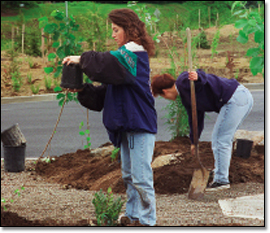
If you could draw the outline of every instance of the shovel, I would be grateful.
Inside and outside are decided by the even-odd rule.
[[[196,102],[195,89],[194,81],[190,79],[191,99],[192,115],[193,135],[193,139],[195,147],[195,156],[199,163],[200,167],[194,170],[192,180],[189,189],[188,194],[188,198],[191,199],[198,200],[203,198],[206,186],[208,182],[210,171],[207,170],[203,165],[200,160],[199,152],[198,147],[198,127]],[[189,62],[189,71],[192,71],[192,67],[191,46],[191,33],[189,28],[186,29],[187,35],[188,56]]]

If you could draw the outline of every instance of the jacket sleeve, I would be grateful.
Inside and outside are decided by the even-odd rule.
[[[78,99],[81,105],[91,110],[96,111],[100,111],[102,110],[104,106],[104,102],[107,88],[107,85],[95,86],[93,84],[85,83],[84,86],[83,90],[80,92],[78,92]]]
[[[123,84],[131,84],[135,83],[135,76],[131,74],[119,60],[119,59],[110,52],[101,52],[90,51],[84,52],[81,56],[80,61],[80,65],[83,71],[91,80],[106,84],[120,85]]]

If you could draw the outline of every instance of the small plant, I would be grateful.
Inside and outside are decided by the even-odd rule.
[[[181,97],[177,95],[177,99],[174,101],[170,101],[168,105],[164,108],[168,113],[163,117],[167,119],[165,123],[166,124],[168,125],[168,130],[171,131],[172,137],[172,139],[183,136],[185,136],[188,134],[189,130],[188,116],[186,110],[181,101]]]
[[[11,73],[12,86],[14,91],[17,92],[19,91],[22,85],[22,79],[20,74],[19,71],[15,71],[14,73]]]
[[[97,221],[97,225],[100,226],[115,226],[117,225],[117,221],[122,208],[125,202],[121,200],[121,196],[116,199],[114,199],[112,191],[113,190],[109,187],[106,194],[102,193],[102,189],[98,192],[95,193],[95,197],[92,201],[95,207],[95,213]]]
[[[18,56],[18,52],[17,52],[12,49],[10,49],[5,52],[7,52],[7,56],[11,61],[9,65],[3,65],[4,67],[3,72],[4,70],[3,77],[3,81],[6,83],[10,83],[11,80],[12,84],[14,91],[19,91],[20,88],[22,84],[20,74],[20,66],[18,65],[19,63],[17,58]]]
[[[217,51],[217,49],[216,51],[219,42],[220,34],[220,30],[217,30],[217,31],[214,36],[211,47],[212,49],[212,53],[211,57],[213,60],[214,55],[219,53]]]
[[[50,162],[55,161],[55,158],[45,157],[46,158],[42,158],[41,161],[48,163],[52,163]]]
[[[40,86],[41,85],[35,86],[32,84],[30,87],[31,90],[33,94],[37,94],[39,92]]]
[[[239,76],[239,69],[236,70],[235,79],[238,80]]]
[[[51,90],[52,85],[52,81],[51,77],[47,76],[49,77],[44,77],[44,79],[46,90]]]
[[[88,144],[84,145],[84,149],[85,149],[89,148],[87,149],[91,150],[91,144],[90,140],[91,140],[90,134],[90,130],[88,129],[84,130],[86,131],[81,131],[78,133],[82,136],[86,136],[86,139],[87,143]],[[81,130],[84,125],[84,124],[83,120],[80,124],[79,129]]]
[[[196,38],[196,47],[199,48],[205,49],[209,49],[212,47],[209,44],[208,40],[207,39],[205,31],[202,29],[200,29],[201,32],[199,34]]]
[[[27,74],[27,83],[30,84],[32,83],[32,74]]]
[[[19,189],[17,189],[16,189],[13,194],[13,195],[9,200],[10,203],[13,203],[14,201],[14,197],[16,196],[20,197],[21,195],[20,191]],[[7,200],[5,198],[1,198],[1,203],[5,204],[4,205],[4,207],[3,205],[4,210],[8,210],[7,209],[5,205],[7,203]],[[24,186],[20,186],[22,187],[20,189],[23,190],[25,190]]]
[[[34,63],[32,59],[30,58],[28,58],[27,61],[28,63],[30,68],[33,68],[34,67]]]
[[[120,149],[121,148],[116,148],[116,146],[112,152],[110,157],[111,157],[112,162],[115,161],[117,156]]]

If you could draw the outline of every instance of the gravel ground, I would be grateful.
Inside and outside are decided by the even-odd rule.
[[[7,199],[14,197],[14,202],[5,204],[8,210],[16,213],[20,216],[30,220],[51,218],[57,220],[67,222],[73,221],[75,222],[85,219],[95,219],[94,211],[94,207],[92,203],[92,199],[95,192],[72,189],[67,189],[62,185],[54,183],[47,183],[43,178],[36,176],[34,171],[30,171],[32,161],[26,160],[26,171],[18,173],[10,173],[4,171],[4,162],[1,160],[1,198]],[[213,194],[205,194],[203,201],[199,201],[189,200],[186,194],[181,195],[177,194],[171,195],[156,195],[157,211],[157,225],[160,226],[265,226],[264,221],[258,219],[231,217],[224,216],[218,202],[219,199],[224,199],[259,194],[264,193],[264,184],[256,183],[244,183],[246,184],[231,185],[231,189]],[[21,196],[13,196],[14,191],[23,185],[26,189],[21,192]],[[123,194],[121,198],[127,198]]]

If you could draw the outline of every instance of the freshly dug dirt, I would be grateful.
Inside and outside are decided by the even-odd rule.
[[[20,216],[16,213],[5,211],[1,206],[1,226],[4,227],[8,226],[12,226],[29,227],[29,226],[34,227],[39,226],[37,227],[48,226],[89,226],[89,224],[87,220],[82,220],[74,224],[70,223],[72,224],[65,223],[62,221],[57,221],[53,219],[49,219],[41,221],[39,220],[34,220],[32,221]]]
[[[36,172],[49,182],[55,182],[63,184],[67,188],[71,187],[79,189],[98,191],[101,189],[106,191],[110,186],[114,193],[125,193],[125,189],[121,175],[121,164],[117,161],[112,162],[110,155],[102,157],[95,157],[87,150],[79,150],[74,153],[65,154],[59,157],[55,157],[55,161],[50,164],[43,162],[36,163]],[[178,160],[168,165],[153,169],[154,175],[154,185],[156,193],[161,194],[182,194],[187,192],[191,181],[194,168],[199,168],[196,158],[190,154],[190,140],[186,137],[178,138],[170,142],[157,141],[154,152],[154,158],[162,155],[182,152]],[[259,153],[253,148],[250,158],[246,159],[237,157],[235,151],[232,157],[229,178],[232,184],[244,183],[249,182],[260,183],[264,183],[264,153]],[[212,169],[214,165],[213,155],[210,142],[200,142],[199,149],[201,160],[205,167]]]

